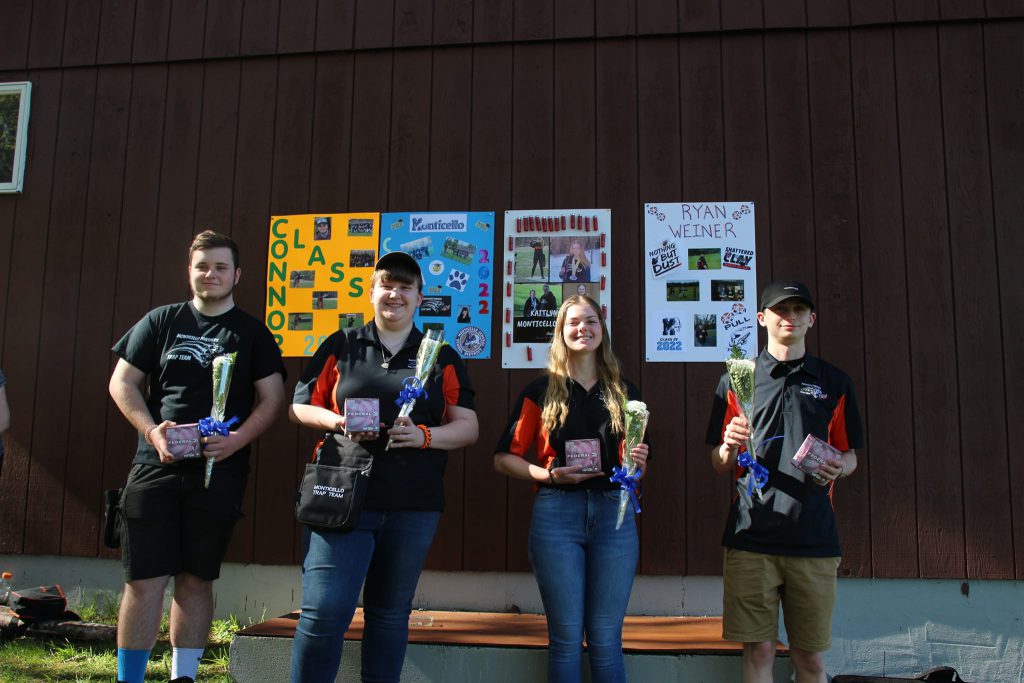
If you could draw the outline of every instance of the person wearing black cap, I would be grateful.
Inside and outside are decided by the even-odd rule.
[[[399,682],[408,638],[408,621],[416,586],[444,505],[443,477],[449,450],[474,444],[479,434],[473,392],[461,358],[448,346],[443,347],[410,417],[399,417],[396,401],[406,379],[415,373],[417,351],[423,335],[413,324],[414,313],[422,301],[423,277],[417,261],[405,252],[392,252],[378,259],[369,290],[375,319],[359,329],[338,330],[323,342],[299,380],[289,413],[292,420],[323,434],[314,452],[325,448],[344,463],[365,462],[372,456],[372,475],[356,529],[345,532],[303,527],[303,594],[291,661],[292,682],[334,681],[340,664],[344,634],[351,622],[362,587],[364,614],[362,649],[362,681]],[[346,433],[342,407],[346,398],[378,398],[381,422],[392,426],[380,432]]]
[[[799,281],[782,281],[769,284],[762,292],[757,320],[767,331],[768,343],[755,362],[753,415],[741,416],[727,373],[718,384],[707,434],[713,468],[720,473],[734,473],[735,491],[723,537],[724,555],[723,639],[743,642],[742,680],[747,683],[771,681],[781,602],[797,682],[826,682],[823,653],[830,648],[832,611],[841,552],[831,497],[836,480],[853,474],[857,467],[856,449],[864,446],[860,415],[850,378],[838,368],[807,353],[805,339],[817,318],[811,291]],[[820,466],[821,484],[793,464],[791,460],[809,433],[829,443],[842,454]],[[749,469],[736,466],[749,438],[760,465],[767,469],[767,480],[758,494]]]

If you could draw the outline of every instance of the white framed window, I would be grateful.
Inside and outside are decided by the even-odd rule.
[[[31,82],[9,82],[0,84],[0,193],[21,193],[23,186],[27,141],[27,135],[30,106]]]

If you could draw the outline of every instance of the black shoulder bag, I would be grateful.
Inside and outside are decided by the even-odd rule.
[[[373,456],[366,448],[340,434],[329,433],[325,437],[316,455],[316,461],[306,465],[305,472],[296,495],[295,517],[299,522],[315,528],[336,531],[347,531],[353,529],[358,523],[366,492],[369,487]]]

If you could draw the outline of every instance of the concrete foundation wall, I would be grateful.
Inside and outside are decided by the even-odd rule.
[[[828,673],[907,675],[938,665],[954,666],[968,682],[1024,683],[1024,581],[982,581],[966,583],[949,580],[840,579],[833,625],[833,646],[826,657]],[[542,612],[541,602],[531,574],[425,572],[421,580],[415,603],[416,608],[435,609]],[[220,618],[235,613],[243,624],[298,609],[301,592],[300,570],[294,567],[227,564],[216,586],[216,613]],[[14,586],[60,582],[72,601],[93,600],[98,596],[115,596],[121,590],[122,574],[118,561],[42,556],[0,556],[0,570],[14,572]],[[631,614],[700,616],[721,614],[721,579],[717,577],[640,577],[635,581],[629,610]]]

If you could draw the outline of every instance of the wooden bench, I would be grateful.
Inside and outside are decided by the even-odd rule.
[[[402,683],[485,681],[499,683],[542,683],[546,680],[547,632],[544,615],[482,612],[414,611],[410,618],[409,646],[402,675]],[[623,643],[629,680],[646,681],[679,680],[706,681],[739,680],[741,644],[721,640],[721,617],[665,617],[627,616],[624,624]],[[285,683],[288,679],[291,645],[298,619],[298,611],[239,630],[231,644],[230,671],[238,683]],[[359,680],[359,654],[364,623],[362,610],[358,610],[345,637],[353,646],[346,646],[338,681]],[[776,659],[775,680],[786,680],[791,672],[787,656]],[[779,645],[780,654],[786,655],[785,648]]]
[[[428,644],[534,648],[546,648],[548,644],[544,615],[478,612],[415,611],[410,616],[409,642]],[[623,648],[625,652],[708,654],[741,653],[741,644],[721,640],[721,617],[667,617],[627,616],[623,627]],[[293,638],[298,616],[298,611],[240,630],[238,636]],[[346,636],[346,640],[361,640],[363,628],[363,611],[358,608]]]

